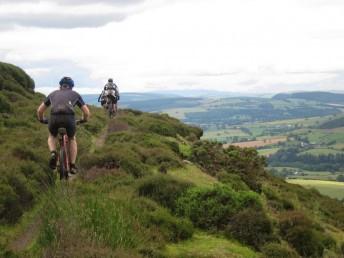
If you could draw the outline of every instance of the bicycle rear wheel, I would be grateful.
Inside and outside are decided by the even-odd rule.
[[[60,180],[66,179],[67,181],[68,177],[68,169],[66,163],[67,165],[66,154],[66,153],[63,147],[62,149],[61,147],[60,152],[59,162],[60,164],[59,170]]]
[[[64,163],[65,165],[65,156],[64,151],[61,147],[59,155],[59,172],[60,180],[64,179],[65,177],[65,171],[66,169]]]

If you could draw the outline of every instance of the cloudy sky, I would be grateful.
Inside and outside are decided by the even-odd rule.
[[[35,79],[37,90],[47,93],[56,86],[59,79],[65,75],[73,76],[81,93],[98,93],[109,76],[113,77],[122,91],[142,91],[196,89],[222,90],[235,92],[264,93],[307,90],[344,90],[344,1],[340,0],[44,0],[0,0],[0,60],[21,66]]]

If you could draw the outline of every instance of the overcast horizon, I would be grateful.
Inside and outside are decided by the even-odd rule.
[[[344,80],[344,1],[336,0],[171,0],[20,0],[0,0],[0,61],[12,63],[21,67],[32,76],[36,83],[36,90],[46,93],[56,88],[60,78],[65,75],[73,77],[77,86],[76,90],[82,93],[99,93],[109,77],[113,77],[122,92],[143,92],[169,90],[198,89],[224,91],[236,93],[272,93],[303,91],[342,91]]]

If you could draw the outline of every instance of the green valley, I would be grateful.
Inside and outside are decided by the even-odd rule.
[[[102,109],[92,106],[92,116],[88,124],[79,126],[77,135],[80,147],[79,158],[80,174],[74,179],[66,182],[57,180],[52,171],[48,169],[48,151],[46,145],[47,128],[36,121],[35,111],[44,96],[34,92],[34,83],[20,68],[0,62],[0,163],[0,257],[11,258],[62,257],[66,258],[103,257],[203,257],[211,258],[224,257],[340,257],[344,255],[344,209],[343,202],[324,196],[317,191],[289,183],[268,173],[266,169],[266,159],[254,149],[235,146],[224,148],[221,142],[202,140],[203,132],[201,128],[188,125],[166,114],[148,113],[131,109],[121,109],[117,117],[109,120]],[[238,128],[232,128],[232,133],[244,130]],[[339,111],[330,109],[325,114]],[[280,144],[290,144],[289,140]]]

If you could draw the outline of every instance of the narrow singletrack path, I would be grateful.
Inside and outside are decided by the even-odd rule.
[[[9,249],[15,253],[19,253],[25,250],[34,240],[38,235],[39,234],[39,230],[41,226],[42,222],[42,221],[38,214],[27,227],[22,234],[18,235],[9,245]]]

